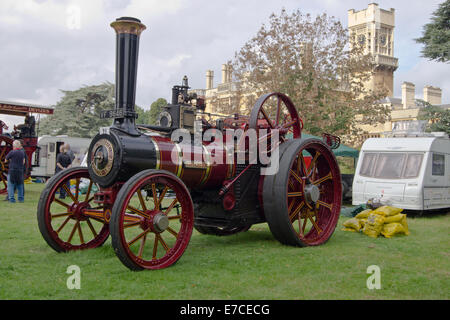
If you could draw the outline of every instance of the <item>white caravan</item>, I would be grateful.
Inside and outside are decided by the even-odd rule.
[[[388,138],[371,138],[366,140],[362,146],[353,182],[352,203],[356,205],[365,204],[370,198],[379,198],[390,205],[408,210],[426,211],[435,209],[450,208],[450,140],[447,134],[434,133],[418,137]]]
[[[39,177],[48,178],[54,175],[56,166],[56,158],[61,145],[65,143],[69,143],[71,149],[74,153],[75,157],[72,164],[74,166],[79,166],[88,150],[91,139],[85,138],[69,137],[65,135],[57,136],[51,136],[45,135],[38,138],[38,148],[33,155],[33,168],[31,174],[32,177]]]

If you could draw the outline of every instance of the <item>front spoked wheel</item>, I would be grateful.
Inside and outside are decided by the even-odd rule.
[[[39,229],[46,242],[57,252],[65,252],[75,250],[95,248],[102,245],[107,239],[109,235],[109,228],[108,224],[111,211],[101,205],[94,203],[94,193],[100,187],[90,179],[87,168],[78,167],[64,170],[53,176],[47,183],[46,187],[43,191],[39,200],[37,212],[37,216]]]
[[[116,254],[125,266],[132,270],[155,269],[166,268],[177,262],[186,249],[192,234],[194,219],[193,203],[190,194],[182,181],[172,173],[162,170],[155,170],[151,169],[140,172],[127,181],[122,187],[112,210],[111,228],[112,244]]]

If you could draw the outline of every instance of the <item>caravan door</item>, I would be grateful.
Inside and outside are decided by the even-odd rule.
[[[49,142],[48,144],[47,155],[47,159],[46,163],[47,163],[46,169],[46,173],[51,176],[55,173],[56,165],[56,151],[57,149],[56,142]]]

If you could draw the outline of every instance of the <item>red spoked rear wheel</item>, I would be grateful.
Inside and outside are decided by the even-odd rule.
[[[55,175],[48,181],[46,186],[42,193],[38,204],[37,215],[39,230],[49,246],[58,252],[65,252],[75,250],[95,248],[102,245],[107,239],[109,235],[109,228],[108,223],[110,219],[110,210],[94,203],[94,192],[100,188],[90,179],[87,168],[81,167],[77,167],[64,170]]]
[[[264,178],[263,195],[264,211],[271,231],[277,240],[284,244],[298,246],[311,246],[323,244],[330,238],[335,229],[339,216],[342,196],[340,171],[334,155],[326,144],[316,139],[295,139],[280,146],[279,169],[278,174]],[[310,158],[310,163],[306,166],[305,158]]]
[[[131,178],[122,186],[112,210],[111,228],[112,244],[116,254],[125,266],[132,270],[155,269],[166,268],[177,262],[186,249],[192,234],[194,222],[193,204],[189,191],[181,180],[173,174],[164,170],[155,170],[151,169],[140,172]]]
[[[5,136],[0,136],[0,194],[6,193],[7,191],[7,186],[8,164],[5,159],[7,154],[13,149],[12,145],[13,141],[12,139]]]

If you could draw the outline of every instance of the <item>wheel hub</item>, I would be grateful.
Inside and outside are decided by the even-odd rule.
[[[89,207],[89,204],[86,202],[82,202],[78,203],[73,203],[70,209],[70,212],[72,212],[72,217],[76,219],[76,220],[83,221],[87,219],[87,218],[83,213],[83,211]]]
[[[309,184],[305,186],[305,197],[309,204],[314,204],[319,200],[320,196],[320,191],[318,187],[316,185],[312,184]]]
[[[153,219],[153,227],[155,231],[160,233],[164,231],[168,228],[169,224],[169,222],[168,218],[165,214],[161,213],[159,213],[155,215]]]
[[[163,232],[168,228],[169,224],[169,220],[167,216],[163,213],[160,211],[155,211],[157,210],[153,211],[148,211],[145,213],[149,216],[148,217],[141,220],[141,227],[143,230],[147,230],[150,228],[153,232],[157,233],[161,233]]]

